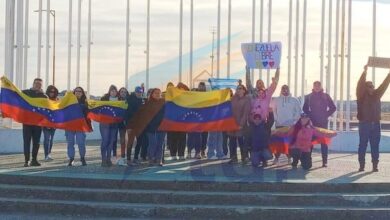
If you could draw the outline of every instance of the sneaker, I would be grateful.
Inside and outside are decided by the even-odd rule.
[[[68,166],[73,166],[74,162],[74,159],[69,159]]]
[[[378,168],[373,168],[372,172],[379,172]]]
[[[185,160],[185,157],[183,156],[179,156],[179,160]]]
[[[275,159],[273,161],[272,165],[279,165],[279,159],[275,157]]]
[[[49,153],[47,157],[49,161],[52,161],[54,159],[51,157],[51,153]]]
[[[358,171],[360,172],[364,172],[364,168],[362,167],[360,167]]]
[[[205,151],[202,151],[201,154],[202,159],[203,158],[207,158]]]
[[[81,158],[80,160],[82,164],[82,166],[87,166],[87,164],[85,158]]]
[[[127,166],[127,164],[125,158],[122,158],[118,160],[117,163],[118,166]]]
[[[322,167],[325,168],[327,167],[327,164],[325,163],[323,163]]]
[[[28,167],[29,165],[28,166],[28,161],[24,163],[24,167]]]
[[[30,164],[30,166],[41,166],[41,164],[36,160],[32,160]]]
[[[207,159],[212,160],[217,160],[219,159],[215,156],[211,156],[213,157],[210,157]]]
[[[196,154],[195,157],[195,159],[199,159],[198,160],[202,159],[201,155],[200,154]]]
[[[177,156],[171,156],[171,160],[175,161],[179,159],[178,158]]]

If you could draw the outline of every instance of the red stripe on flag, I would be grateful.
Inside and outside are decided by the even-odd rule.
[[[234,118],[231,118],[233,117],[225,119],[216,121],[200,123],[189,123],[177,122],[165,119],[164,118],[159,128],[159,130],[164,131],[175,131],[190,132],[221,131],[235,131],[239,129],[239,128]]]
[[[3,103],[1,105],[1,109],[3,117],[7,118],[11,118],[16,121],[23,124],[40,126],[45,127],[50,127],[54,128],[67,130],[72,131],[87,132],[91,132],[92,130],[84,118],[82,118],[63,123],[55,123],[47,120],[47,118],[40,114],[9,105]]]
[[[105,124],[119,123],[123,121],[123,118],[119,117],[114,117],[106,115],[100,114],[96,114],[92,112],[89,112],[87,117],[94,121]]]

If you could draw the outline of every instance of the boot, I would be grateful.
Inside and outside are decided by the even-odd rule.
[[[87,164],[85,158],[81,158],[82,167],[83,166],[87,166]]]
[[[365,167],[365,163],[361,162],[359,162],[360,165],[359,172],[363,172]]]
[[[378,172],[379,171],[378,168],[378,162],[380,161],[374,161],[373,164],[373,172]]]

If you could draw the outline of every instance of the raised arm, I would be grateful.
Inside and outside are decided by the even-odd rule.
[[[248,91],[252,92],[253,90],[253,86],[251,80],[250,69],[247,65],[245,68],[246,68],[246,86],[248,90]]]
[[[280,70],[278,67],[275,73],[275,77],[272,78],[272,82],[267,91],[269,91],[270,96],[272,96],[276,89],[279,79],[280,74]]]
[[[358,82],[356,92],[357,99],[360,99],[363,95],[364,94],[366,89],[365,84],[366,80],[367,70],[368,66],[366,64],[364,67],[364,70]]]
[[[379,98],[381,98],[384,94],[388,87],[390,82],[390,71],[387,76],[380,86],[376,89],[376,92]]]

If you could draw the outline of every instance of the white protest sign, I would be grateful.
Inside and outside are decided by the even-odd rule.
[[[366,64],[370,67],[385,68],[390,68],[390,58],[376,57],[369,57],[368,64]]]
[[[248,67],[252,69],[275,69],[280,67],[281,56],[282,46],[281,42],[269,42],[267,43],[242,43],[241,47],[244,58]]]

